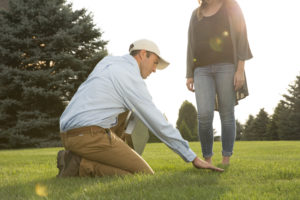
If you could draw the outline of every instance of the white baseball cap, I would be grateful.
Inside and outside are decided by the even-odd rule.
[[[157,66],[157,69],[161,70],[165,68],[169,65],[169,62],[168,62],[160,56],[160,52],[158,46],[153,42],[149,40],[145,39],[141,39],[134,42],[130,45],[129,51],[130,53],[135,50],[145,50],[156,54],[159,58],[159,62]]]

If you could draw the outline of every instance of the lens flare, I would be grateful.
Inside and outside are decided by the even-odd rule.
[[[47,197],[48,196],[47,187],[43,185],[39,184],[36,184],[35,189],[36,194],[39,196],[43,197]]]
[[[213,37],[215,38],[211,38],[209,42],[209,44],[212,50],[216,51],[217,52],[221,52],[223,49],[223,43],[222,39],[218,37]]]
[[[230,36],[229,35],[228,31],[224,31],[223,34],[224,37]]]

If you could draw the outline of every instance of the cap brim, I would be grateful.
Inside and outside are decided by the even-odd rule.
[[[157,66],[157,69],[162,70],[166,68],[170,63],[165,60],[164,59],[160,57],[159,62]]]

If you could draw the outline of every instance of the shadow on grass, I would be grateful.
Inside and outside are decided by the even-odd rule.
[[[38,179],[12,185],[7,185],[0,188],[0,195],[9,199],[40,199],[44,197],[48,199],[123,199],[158,199],[156,200],[165,199],[219,199],[229,188],[219,183],[219,179],[222,173],[213,172],[205,170],[187,169],[188,170],[173,172],[158,172],[154,175],[137,174],[132,176],[116,177],[88,178],[69,178],[59,179],[54,177],[43,179]]]
[[[44,196],[48,199],[120,199],[124,200],[129,199],[158,199],[156,200],[166,199],[220,199],[223,193],[229,190],[229,188],[219,183],[219,179],[222,173],[213,172],[205,170],[187,169],[188,170],[173,172],[158,172],[154,175],[149,175],[137,174],[132,176],[116,177],[88,178],[69,178],[59,179],[54,177],[47,179],[33,180],[17,184],[4,186],[0,188],[0,194],[4,197],[10,197],[7,199],[40,199]]]
[[[116,181],[112,181],[109,189],[102,192],[102,195],[111,199],[158,199],[156,200],[165,199],[189,199],[220,199],[221,195],[229,189],[225,186],[219,184],[220,173],[212,172],[204,170],[190,169],[186,169],[188,170],[173,172],[175,171],[169,172],[157,173],[153,176],[137,175],[130,177],[128,176],[123,178]],[[93,195],[97,195],[97,191],[92,191]]]
[[[215,165],[220,168],[224,169],[225,174],[226,173],[228,169],[229,170],[230,169],[230,165],[219,164]]]

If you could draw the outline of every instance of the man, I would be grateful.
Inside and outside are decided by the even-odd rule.
[[[164,143],[187,162],[192,162],[194,167],[199,168],[206,168],[218,171],[223,171],[222,169],[215,167],[208,163],[199,159],[196,155],[189,147],[188,142],[183,139],[178,130],[169,124],[161,112],[156,108],[148,91],[144,80],[153,72],[157,69],[164,69],[170,64],[160,56],[160,52],[156,44],[148,40],[145,39],[137,41],[130,45],[129,54],[121,57],[113,56],[108,56],[99,62],[87,79],[78,89],[60,118],[61,137],[64,145],[67,151],[60,151],[58,154],[58,167],[60,170],[58,177],[70,176],[98,176],[131,174],[140,172],[148,174],[154,174],[154,172],[144,159],[133,150],[120,138],[110,129],[118,124],[118,116],[122,113],[128,110],[132,112]]]

